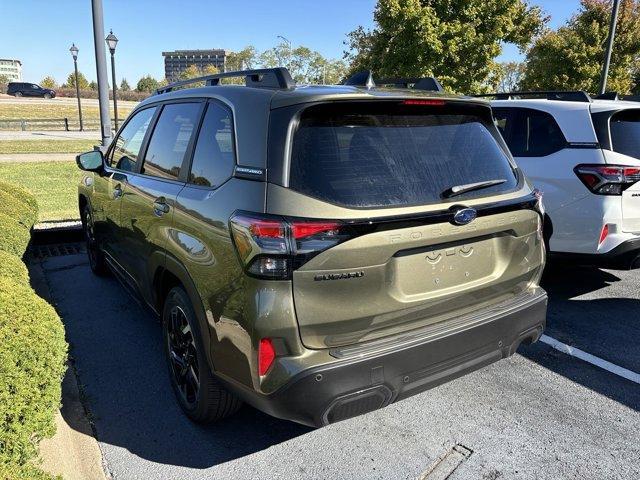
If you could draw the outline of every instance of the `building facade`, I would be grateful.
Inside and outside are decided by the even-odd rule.
[[[10,82],[18,81],[22,81],[22,64],[20,60],[10,59],[4,59],[0,58],[0,75],[4,75],[8,78]]]
[[[201,70],[208,66],[215,66],[222,72],[225,68],[226,51],[222,49],[213,49],[209,50],[179,50],[168,52],[161,52],[164,58],[165,74],[165,78],[171,82],[179,80],[181,73],[185,71],[190,65],[194,65]]]

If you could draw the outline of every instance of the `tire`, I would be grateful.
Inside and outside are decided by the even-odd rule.
[[[15,92],[14,96],[17,97],[21,97],[23,96],[22,92],[18,91],[16,92]]]
[[[109,272],[109,270],[105,260],[103,252],[100,250],[98,242],[95,236],[93,217],[90,205],[88,203],[84,208],[82,221],[84,229],[87,252],[90,267],[93,273],[98,276],[106,276]]]
[[[44,100],[45,99],[50,99],[52,98],[51,95],[52,94],[46,93],[43,95]]]
[[[189,419],[197,423],[209,423],[221,420],[235,413],[242,406],[239,398],[225,388],[214,376],[208,363],[196,315],[186,292],[182,287],[174,287],[168,293],[164,303],[162,318],[163,340],[171,384],[180,406]]]

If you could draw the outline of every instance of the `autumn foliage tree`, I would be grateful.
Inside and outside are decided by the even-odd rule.
[[[597,92],[605,53],[606,42],[608,37],[612,3],[608,0],[582,0],[580,10],[563,26],[554,31],[548,30],[538,38],[528,52],[526,58],[526,67],[521,86],[527,89],[553,89],[584,90],[590,92]],[[640,61],[640,0],[621,0],[615,39],[608,79],[608,90],[627,93],[635,89],[634,77],[638,72]]]
[[[388,77],[405,76],[409,77],[436,76],[447,89],[465,93],[486,91],[490,88],[489,81],[501,67],[494,61],[501,52],[503,42],[516,44],[522,49],[526,48],[534,37],[541,32],[546,20],[538,6],[532,6],[525,0],[378,0],[374,13],[375,26],[371,31],[360,27],[350,33],[346,44],[349,48],[344,57],[351,62],[350,72],[369,69],[379,76]]]

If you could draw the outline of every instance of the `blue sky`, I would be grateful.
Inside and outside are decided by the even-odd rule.
[[[157,0],[103,0],[106,33],[112,28],[120,41],[116,54],[118,83],[123,76],[132,84],[146,73],[158,78],[164,77],[162,51],[179,49],[218,48],[237,50],[251,43],[260,50],[267,49],[277,43],[277,35],[284,35],[295,45],[303,44],[329,57],[341,58],[346,34],[359,25],[369,27],[373,24],[372,14],[375,0],[324,0],[320,1],[294,0],[261,1],[249,0],[224,1],[182,0],[176,3]],[[52,75],[61,83],[74,67],[68,49],[74,41],[79,48],[79,69],[90,79],[95,79],[90,0],[67,0],[55,2],[39,0],[0,1],[0,16],[4,17],[0,31],[0,58],[17,58],[23,62],[23,76],[25,80],[38,82],[46,75]],[[579,0],[538,0],[531,2],[541,6],[551,18],[551,26],[562,24],[578,8]],[[518,59],[518,49],[506,44],[501,60]]]

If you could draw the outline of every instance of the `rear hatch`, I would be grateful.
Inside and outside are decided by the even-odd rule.
[[[623,172],[626,187],[622,193],[622,211],[623,219],[622,228],[623,232],[640,233],[640,109],[629,109],[616,113],[611,117],[609,125],[612,151],[618,155],[606,155],[607,163],[615,163],[629,166]]]
[[[306,249],[291,274],[294,303],[302,341],[307,347],[316,349],[355,344],[454,319],[509,300],[528,289],[538,278],[543,262],[539,215],[535,209],[537,202],[506,153],[487,106],[472,102],[448,100],[398,100],[369,102],[334,102],[314,105],[297,114],[290,142],[288,185],[268,185],[267,210],[287,218],[295,231],[294,248]],[[298,226],[301,216],[314,219],[310,230]]]

